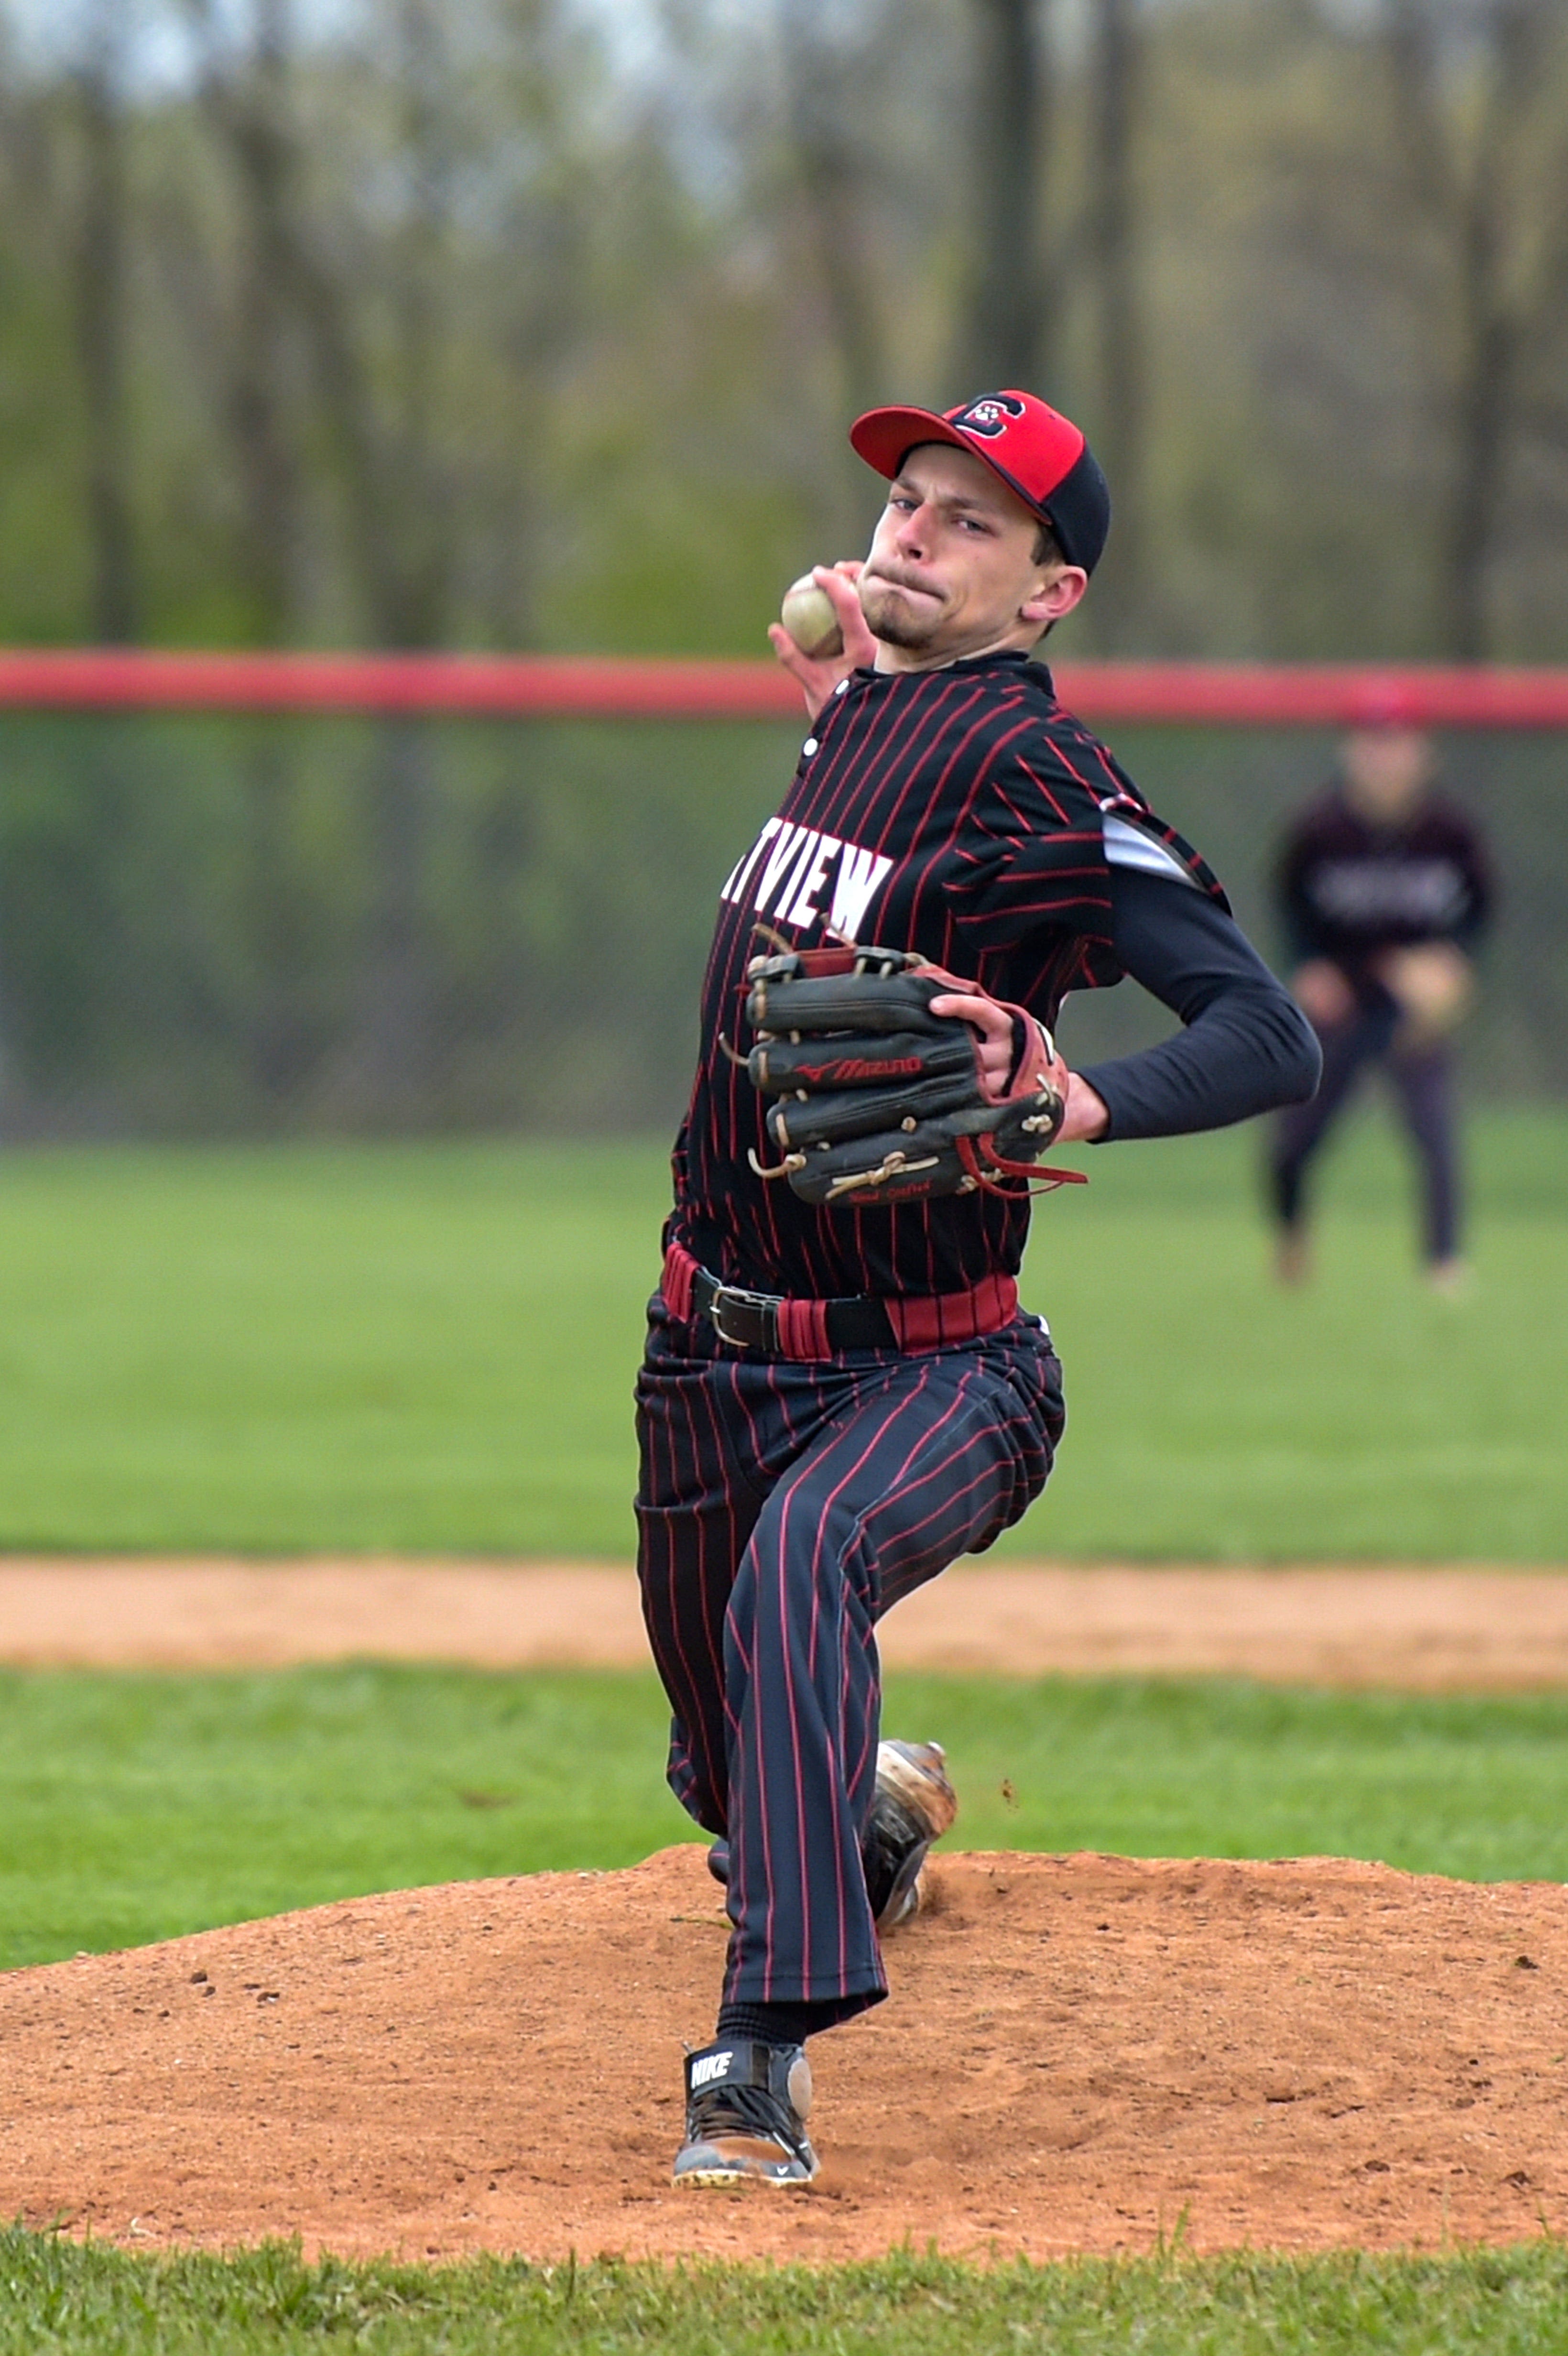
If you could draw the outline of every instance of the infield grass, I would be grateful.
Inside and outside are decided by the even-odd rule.
[[[1561,2242],[1425,2256],[1339,2254],[1305,2260],[1242,2254],[1199,2260],[1178,2250],[1142,2259],[969,2266],[909,2253],[839,2268],[628,2265],[608,2260],[539,2270],[520,2261],[483,2259],[448,2267],[301,2263],[296,2251],[275,2244],[235,2256],[143,2257],[14,2231],[0,2233],[0,2351],[93,2351],[93,2356],[176,2356],[185,2351],[242,2356],[335,2345],[388,2356],[438,2349],[447,2356],[556,2356],[556,2351],[677,2351],[681,2356],[1013,2356],[1019,2351],[1056,2356],[1434,2356],[1434,2351],[1485,2351],[1485,2356],[1545,2356],[1565,2346],[1568,2254]]]
[[[14,1152],[0,1162],[0,1549],[165,1552],[400,1551],[628,1558],[634,1476],[629,1398],[667,1188],[663,1148],[496,1143],[230,1150],[74,1149]],[[1014,1554],[1154,1558],[1568,1560],[1568,1112],[1493,1113],[1474,1122],[1477,1290],[1468,1301],[1435,1301],[1414,1280],[1405,1179],[1384,1126],[1368,1121],[1350,1134],[1326,1173],[1318,1281],[1296,1296],[1273,1289],[1253,1196],[1257,1136],[1244,1131],[1084,1154],[1093,1182],[1039,1205],[1025,1297],[1049,1315],[1066,1362],[1072,1428],[1048,1495],[1003,1547]]]
[[[0,1677],[0,1968],[144,1942],[341,1898],[460,1879],[626,1865],[695,1831],[662,1785],[665,1708],[651,1674],[516,1675],[356,1665],[251,1676],[192,1677],[11,1673]],[[955,1847],[1237,1858],[1331,1853],[1474,1879],[1568,1879],[1568,1821],[1562,1805],[1568,1696],[1479,1698],[1334,1694],[1232,1683],[1019,1682],[901,1677],[891,1681],[884,1722],[890,1732],[944,1741],[963,1802]]]

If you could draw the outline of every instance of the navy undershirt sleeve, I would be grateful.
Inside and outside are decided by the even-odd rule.
[[[1089,1067],[1082,1074],[1105,1101],[1112,1119],[1104,1141],[1185,1133],[1223,1126],[1312,1096],[1321,1071],[1321,1053],[1310,1023],[1227,913],[1203,893],[1182,881],[1136,869],[1115,867],[1111,875],[1115,950],[1125,972],[1180,1017],[1184,1029],[1149,1050]]]

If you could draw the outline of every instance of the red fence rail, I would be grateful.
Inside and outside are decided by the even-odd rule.
[[[75,648],[0,651],[0,709],[354,713],[581,719],[787,720],[803,716],[798,690],[771,660],[390,653],[202,652]],[[1055,668],[1062,701],[1098,725],[1147,724],[1341,727],[1386,704],[1418,723],[1449,729],[1568,729],[1568,668],[1468,668],[1069,660]]]

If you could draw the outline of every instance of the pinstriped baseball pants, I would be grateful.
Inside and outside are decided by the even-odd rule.
[[[859,1843],[873,1797],[880,1695],[875,1626],[882,1613],[962,1554],[988,1547],[1044,1488],[1064,1422],[1060,1366],[1043,1328],[1026,1316],[996,1335],[921,1355],[866,1350],[803,1365],[727,1347],[702,1320],[677,1325],[656,1295],[637,1390],[639,1577],[651,1647],[673,1710],[669,1783],[696,1822],[731,1843],[726,2002],[819,2002],[848,2019],[887,1993]]]

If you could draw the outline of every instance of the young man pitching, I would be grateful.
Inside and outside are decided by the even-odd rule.
[[[801,2184],[814,2177],[805,2041],[886,1995],[880,1935],[918,1909],[920,1863],[956,1808],[938,1745],[880,1741],[877,1620],[903,1596],[1015,1522],[1045,1485],[1063,1424],[1061,1369],[1044,1323],[1018,1307],[1030,1159],[1051,1130],[1058,1147],[1211,1129],[1311,1095],[1319,1063],[1310,1026],[1235,926],[1220,884],[1056,697],[1032,648],[1083,597],[1109,528],[1107,487],[1081,432],[1035,396],[1008,390],[946,412],[879,409],[854,423],[852,445],[891,485],[868,557],[812,576],[837,613],[843,649],[808,656],[779,627],[774,650],[804,689],[811,724],[784,799],[723,882],[703,995],[699,1069],[674,1155],[674,1202],[639,1385],[639,1569],[645,1621],[673,1713],[669,1779],[686,1808],[712,1835],[732,1927],[713,2041],[687,2058],[688,2115],[677,2182]],[[850,960],[792,957],[848,942],[880,954],[931,1018],[905,1054],[801,1054],[779,1080],[785,1045],[763,1020],[777,973],[837,974]],[[1128,973],[1175,1012],[1183,1028],[1149,1052],[1072,1073],[1046,1031],[1068,991],[1112,985]],[[871,1067],[922,1076],[891,1084],[893,1144],[860,1169],[846,1107]],[[957,1076],[931,1077],[927,1053],[943,1027],[961,1040]],[[749,970],[761,954],[781,961],[761,983]]]

